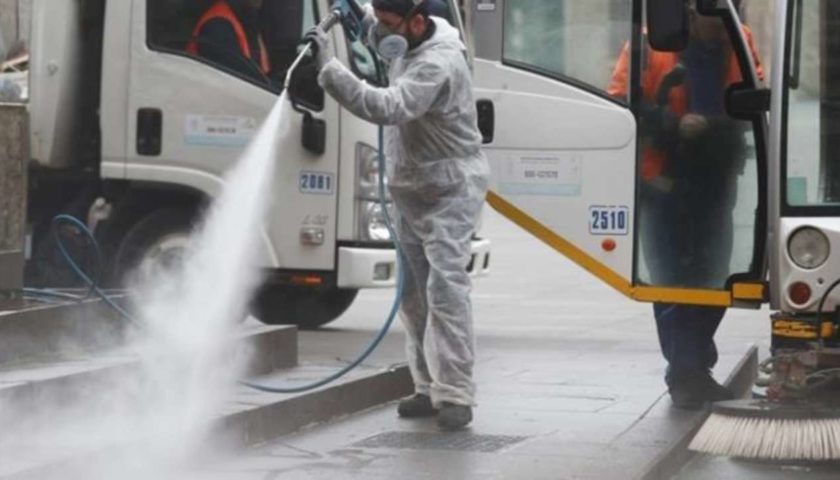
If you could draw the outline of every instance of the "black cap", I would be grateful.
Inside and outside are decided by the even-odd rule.
[[[396,14],[402,17],[405,17],[412,13],[419,14],[428,15],[428,8],[426,0],[373,0],[372,4],[374,9],[382,11]]]

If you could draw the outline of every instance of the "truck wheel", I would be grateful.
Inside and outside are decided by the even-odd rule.
[[[294,325],[303,330],[312,330],[324,325],[336,319],[347,310],[357,296],[358,290],[333,288],[329,289],[315,289],[287,286],[271,286],[261,288],[257,293],[252,303],[251,314],[265,324],[274,325]]]
[[[114,277],[123,287],[129,279],[141,285],[180,265],[188,250],[191,232],[195,215],[193,210],[180,208],[169,208],[156,211],[144,217],[131,228],[119,244],[114,261]]]

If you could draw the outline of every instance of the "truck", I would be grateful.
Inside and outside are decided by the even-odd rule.
[[[263,8],[273,7],[274,15],[263,15],[260,27],[273,68],[268,76],[242,55],[243,68],[233,68],[189,52],[195,26],[202,14],[216,2],[208,0],[32,0],[29,67],[28,133],[30,150],[26,279],[29,286],[71,286],[74,281],[58,256],[50,220],[59,213],[73,214],[93,229],[108,262],[100,278],[104,285],[119,286],[127,275],[147,276],[176,264],[188,247],[190,232],[204,209],[222,189],[224,173],[234,164],[277,99],[304,32],[330,12],[329,0],[265,0]],[[268,220],[262,229],[261,267],[265,278],[252,301],[252,312],[261,322],[314,328],[336,319],[351,305],[360,289],[391,287],[397,278],[395,256],[379,197],[377,127],[352,116],[317,86],[315,69],[301,66],[290,83],[289,92],[300,115],[293,119],[294,141],[281,147]],[[360,41],[349,40],[340,29],[333,29],[334,54],[367,81],[377,82],[376,61]],[[489,271],[490,241],[476,237],[468,270],[476,277]],[[463,32],[458,6],[448,1],[445,16]],[[87,245],[67,243],[83,265],[94,267],[85,256]]]
[[[755,309],[769,304],[770,357],[761,365],[757,397],[714,406],[716,418],[728,418],[692,448],[712,453],[753,458],[828,460],[840,459],[840,444],[815,434],[792,437],[811,419],[822,423],[837,438],[840,332],[840,165],[835,159],[840,140],[840,36],[840,2],[833,0],[629,0],[625,1],[479,0],[472,6],[476,86],[493,174],[488,200],[494,208],[628,298],[644,302]],[[674,225],[663,230],[662,204],[684,198],[670,194],[680,189],[671,173],[645,171],[661,132],[653,128],[670,107],[672,88],[687,82],[683,54],[701,32],[689,33],[698,18],[713,19],[722,51],[730,53],[738,80],[714,94],[715,120],[726,126],[718,135],[675,157],[695,163],[695,191],[726,185],[725,203],[711,196],[667,220]],[[654,52],[663,52],[675,61],[656,92],[645,91]],[[701,249],[683,250],[683,257],[660,261],[680,242],[693,242],[699,236]],[[656,238],[656,232],[671,231],[669,238]]]

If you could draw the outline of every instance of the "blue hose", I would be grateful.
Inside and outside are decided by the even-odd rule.
[[[339,379],[361,364],[374,352],[386,335],[397,316],[404,288],[403,252],[398,240],[387,207],[385,191],[385,164],[383,152],[384,140],[384,129],[380,126],[378,131],[379,147],[379,199],[384,211],[386,226],[394,243],[397,261],[397,277],[395,298],[385,324],[363,352],[352,362],[340,370],[318,381],[297,386],[271,386],[248,381],[239,382],[243,385],[262,392],[288,394],[305,392],[319,388]],[[76,218],[69,215],[58,215],[51,221],[59,252],[78,278],[82,280],[89,289],[87,295],[80,296],[58,291],[42,289],[25,289],[23,294],[38,298],[52,298],[81,301],[96,295],[128,321],[137,325],[137,321],[125,310],[112,300],[99,286],[99,274],[92,278],[83,270],[69,252],[61,239],[59,227],[63,224],[69,224],[77,227],[90,243],[95,251],[98,268],[101,268],[101,249],[93,234],[85,224]]]
[[[88,289],[86,295],[76,295],[50,289],[41,289],[27,288],[23,289],[24,295],[31,298],[40,299],[49,298],[76,301],[83,301],[96,295],[128,321],[137,325],[133,317],[100,288],[99,284],[101,275],[102,255],[99,245],[90,229],[80,220],[70,215],[62,214],[53,218],[51,224],[58,250],[75,275],[84,282]],[[92,278],[82,269],[67,249],[61,236],[61,227],[64,224],[72,225],[81,231],[94,250],[97,267],[96,277]]]

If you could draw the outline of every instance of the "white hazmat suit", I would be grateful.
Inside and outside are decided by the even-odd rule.
[[[472,306],[470,300],[471,282],[466,269],[470,258],[470,247],[488,187],[489,166],[482,152],[470,71],[466,58],[466,50],[456,29],[440,18],[431,17],[435,24],[434,34],[403,57],[392,61],[389,67],[389,88],[376,88],[361,81],[337,60],[331,59],[322,69],[318,80],[327,92],[352,113],[373,123],[385,125],[385,153],[388,163],[389,189],[398,211],[396,230],[407,260],[406,280],[401,315],[407,331],[407,355],[417,393],[430,396],[436,409],[444,402],[468,406],[474,405],[475,386],[473,381],[474,345]]]

